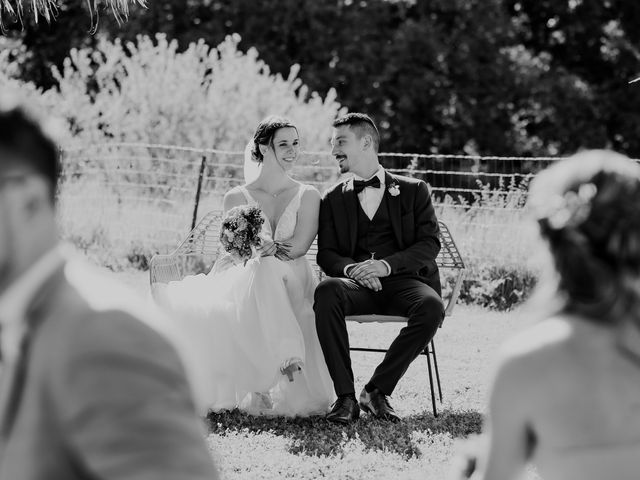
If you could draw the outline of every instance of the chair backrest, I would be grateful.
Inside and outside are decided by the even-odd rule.
[[[207,213],[189,233],[173,252],[167,255],[156,255],[152,257],[149,268],[151,285],[158,283],[167,283],[171,281],[180,280],[188,275],[208,271],[218,257],[220,250],[220,227],[223,213],[220,209]]]
[[[455,272],[453,284],[448,299],[445,303],[445,316],[451,316],[460,292],[465,273],[465,265],[460,253],[447,226],[444,222],[439,221],[439,236],[441,248],[435,262],[438,266],[442,277],[443,270],[452,270]],[[443,283],[443,291],[448,286],[444,281]]]
[[[460,253],[446,224],[442,221],[438,221],[439,227],[439,237],[441,244],[441,248],[436,260],[436,262],[439,268],[464,269],[466,268]]]
[[[223,212],[219,210],[208,212],[191,231],[180,245],[176,249],[173,253],[175,255],[194,255],[216,256],[219,254],[220,242],[220,227],[223,216]]]
[[[150,262],[150,283],[166,283],[173,280],[179,280],[188,275],[208,271],[217,258],[221,250],[220,237],[220,226],[223,216],[223,212],[219,210],[208,212],[173,252],[167,255],[155,255]],[[436,263],[440,269],[453,269],[456,273],[451,291],[446,302],[446,316],[450,315],[457,300],[464,275],[465,264],[445,222],[439,221],[439,237],[441,244],[441,249],[436,259]],[[319,279],[323,279],[324,273],[316,264],[317,238],[315,238],[306,255]]]

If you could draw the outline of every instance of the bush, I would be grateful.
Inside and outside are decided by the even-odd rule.
[[[165,35],[159,34],[153,38],[138,35],[136,43],[99,39],[96,48],[72,49],[61,70],[54,69],[55,87],[43,92],[32,84],[17,80],[18,70],[9,49],[0,52],[0,90],[18,90],[50,113],[66,121],[69,135],[62,140],[67,148],[71,144],[99,147],[106,143],[135,143],[176,145],[238,152],[244,149],[259,121],[270,113],[289,116],[298,127],[303,148],[310,151],[326,150],[333,119],[344,111],[336,101],[336,92],[331,88],[323,100],[317,92],[310,92],[298,77],[299,65],[293,65],[287,77],[272,73],[253,47],[244,53],[238,50],[239,35],[229,36],[214,49],[202,42],[190,44],[185,51],[179,53],[177,40],[168,41]],[[111,180],[113,170],[123,167],[116,160],[126,158],[124,165],[132,172],[124,180],[141,184],[157,184],[155,173],[160,166],[162,175],[175,175],[190,187],[193,178],[187,175],[194,167],[187,162],[158,163],[156,151],[141,152],[139,148],[128,152],[121,147],[114,151],[103,145],[97,154],[86,154],[84,159],[75,158],[65,164],[67,174],[81,173],[89,168],[102,170],[104,182]],[[231,176],[237,176],[243,159],[236,155],[223,160],[231,165]],[[317,157],[318,164],[330,164],[331,158]],[[176,188],[185,186],[174,181],[170,184]]]
[[[481,193],[473,194],[471,202],[461,197],[456,201],[449,194],[443,198],[433,198],[439,219],[445,222],[450,230],[466,266],[466,273],[458,301],[499,310],[509,310],[529,297],[536,282],[537,275],[536,268],[528,263],[532,253],[540,248],[536,231],[525,207],[525,201],[527,197],[528,177],[519,179],[514,176],[507,180],[501,177],[496,189],[480,183]],[[445,271],[445,281],[443,288],[445,296],[450,293],[454,280]]]
[[[65,146],[64,169],[59,198],[63,235],[104,263],[117,265],[122,262],[107,260],[110,255],[131,258],[136,265],[145,266],[145,258],[172,245],[185,233],[191,220],[196,179],[203,152],[190,152],[188,148],[214,148],[220,152],[209,154],[203,189],[203,205],[200,212],[219,206],[221,197],[228,188],[242,181],[242,156],[235,153],[244,149],[259,121],[270,113],[289,116],[298,127],[303,147],[307,150],[326,150],[333,119],[343,112],[332,89],[323,97],[308,90],[298,77],[299,66],[293,65],[287,78],[272,73],[253,48],[244,53],[238,50],[239,35],[229,36],[215,49],[199,41],[180,53],[177,43],[158,33],[154,38],[139,35],[136,42],[98,40],[96,48],[72,49],[61,70],[53,70],[57,86],[44,92],[18,79],[18,69],[8,50],[0,52],[0,91],[20,91],[24,97],[67,122],[67,136],[61,139]],[[333,163],[328,156],[304,155],[299,163],[316,165],[317,172]],[[129,146],[121,143],[165,144],[189,147],[184,149]],[[316,171],[301,169],[300,180],[316,180]]]
[[[479,305],[483,307],[501,311],[510,310],[527,300],[531,295],[536,285],[538,277],[534,272],[518,266],[507,267],[488,264],[473,264],[468,267],[470,271],[469,275],[463,280],[459,298],[460,303]],[[452,289],[454,278],[445,273],[445,294]]]
[[[71,51],[61,71],[54,71],[59,93],[57,100],[61,106],[56,112],[67,119],[76,139],[84,144],[106,141],[156,143],[242,151],[259,120],[271,113],[290,116],[298,124],[306,149],[317,149],[325,146],[330,134],[331,122],[340,110],[334,90],[330,90],[324,100],[316,92],[309,92],[298,77],[299,65],[293,65],[287,78],[272,74],[255,49],[249,49],[246,54],[238,50],[239,35],[230,36],[214,49],[203,42],[193,43],[183,52],[178,52],[178,41],[168,41],[165,35],[157,34],[154,39],[138,35],[136,43],[101,39],[96,47]]]

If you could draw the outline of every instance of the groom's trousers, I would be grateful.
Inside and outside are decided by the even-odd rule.
[[[329,278],[322,281],[316,289],[314,306],[317,333],[337,396],[355,393],[349,346],[349,341],[345,318],[349,315],[379,314],[408,316],[408,321],[390,346],[384,358],[375,371],[369,383],[373,385],[386,395],[391,395],[397,384],[408,368],[411,362],[424,350],[435,334],[444,316],[443,302],[435,290],[414,277],[402,276],[381,277],[382,291],[376,292],[359,285],[352,279],[344,278]]]

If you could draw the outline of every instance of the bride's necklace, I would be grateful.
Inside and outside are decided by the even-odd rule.
[[[276,198],[283,193],[284,193],[294,187],[292,186],[288,186],[284,188],[273,193],[270,192],[262,188],[260,188],[260,190],[273,198]]]

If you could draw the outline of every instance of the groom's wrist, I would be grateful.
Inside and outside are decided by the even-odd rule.
[[[345,277],[350,278],[349,273],[351,268],[355,267],[358,264],[352,263],[354,264],[349,264],[344,267],[343,272]]]
[[[386,277],[391,275],[391,267],[387,261],[383,259],[379,260],[384,264],[387,269]]]

